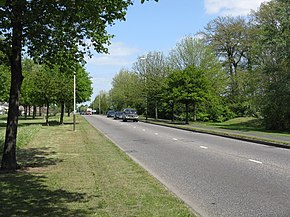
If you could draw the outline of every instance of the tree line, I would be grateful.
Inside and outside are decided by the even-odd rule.
[[[21,86],[20,103],[24,108],[24,115],[26,119],[29,111],[31,107],[33,111],[32,115],[34,119],[36,115],[36,107],[39,107],[39,112],[43,106],[46,110],[45,119],[46,125],[49,125],[50,107],[55,106],[59,107],[60,115],[59,123],[64,124],[64,116],[65,110],[70,116],[70,113],[73,109],[73,93],[74,87],[73,80],[74,72],[58,65],[36,64],[32,59],[25,58],[22,63],[23,75],[25,78]],[[75,72],[76,76],[76,102],[79,103],[85,102],[89,100],[92,93],[92,82],[88,73],[82,64],[78,64]],[[9,98],[10,80],[10,74],[9,67],[3,63],[0,67],[0,72],[2,81],[0,85],[1,93],[0,101],[7,102]]]
[[[260,118],[268,129],[290,130],[290,13],[290,2],[285,0],[273,0],[262,4],[257,11],[253,11],[247,16],[232,17],[228,16],[217,18],[208,23],[204,29],[193,36],[186,36],[171,50],[167,56],[161,52],[153,51],[137,59],[130,69],[121,69],[112,80],[112,90],[96,97],[92,104],[97,109],[100,104],[99,98],[102,97],[102,108],[120,110],[127,107],[134,107],[143,115],[155,118],[178,119],[188,121],[224,121],[235,117],[246,116],[252,116]]]

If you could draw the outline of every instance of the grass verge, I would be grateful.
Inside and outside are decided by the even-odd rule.
[[[72,132],[72,124],[66,124],[62,126],[45,126],[39,125],[39,129],[34,131],[27,145],[21,147],[18,151],[18,162],[22,164],[23,169],[13,174],[0,174],[0,199],[1,203],[0,216],[98,216],[164,216],[168,217],[185,216],[194,216],[185,204],[173,195],[161,184],[140,167],[114,145],[93,128],[82,117],[78,117],[77,132]],[[67,123],[72,121],[68,118]]]
[[[275,146],[277,147],[290,148],[290,136],[289,132],[281,131],[273,131],[263,129],[261,126],[260,120],[253,118],[238,118],[230,120],[226,122],[221,123],[199,122],[192,122],[188,125],[184,124],[184,122],[172,122],[169,120],[156,120],[151,118],[147,120],[142,119],[142,121],[149,123],[171,127],[192,131],[210,134],[215,135],[247,141],[260,143],[262,144]]]

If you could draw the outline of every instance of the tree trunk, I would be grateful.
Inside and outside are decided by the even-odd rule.
[[[61,110],[60,123],[62,126],[64,123],[64,110],[65,106],[63,101],[61,104]]]
[[[171,112],[172,116],[171,117],[171,121],[174,122],[174,102],[172,102],[171,108]]]
[[[27,106],[25,104],[24,109],[24,116],[26,120],[27,118]]]
[[[42,106],[39,106],[39,116],[42,116]]]
[[[189,106],[187,101],[185,105],[186,107],[186,124],[189,124]]]
[[[31,106],[28,106],[28,115],[30,118],[31,114]]]
[[[193,120],[195,123],[197,119],[196,114],[197,107],[197,103],[194,103],[193,110]]]
[[[46,117],[46,125],[49,126],[49,102],[47,102],[47,106]]]
[[[19,109],[19,99],[21,86],[23,79],[21,63],[22,38],[22,31],[23,27],[21,23],[21,18],[15,16],[12,20],[12,24],[13,28],[12,33],[12,43],[11,54],[10,52],[9,57],[11,68],[11,81],[9,103],[9,107],[7,120],[5,141],[4,146],[2,159],[1,166],[1,170],[13,171],[17,169],[16,152],[16,146],[17,132]],[[22,8],[16,5],[13,9],[15,14],[21,14]]]
[[[68,106],[68,117],[70,117],[70,108]]]
[[[156,99],[155,104],[155,119],[158,119],[158,103]]]
[[[36,111],[37,107],[35,106],[33,106],[33,119],[35,119],[36,115]]]

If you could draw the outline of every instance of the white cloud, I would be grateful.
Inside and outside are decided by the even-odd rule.
[[[131,62],[130,57],[140,51],[136,48],[126,46],[124,43],[120,42],[114,42],[108,47],[109,53],[110,54],[100,54],[92,53],[95,55],[91,58],[86,58],[86,60],[88,64],[99,65],[99,66],[103,65],[118,66],[122,66],[126,65],[131,64]]]
[[[235,16],[240,15],[247,15],[251,10],[251,9],[255,10],[259,7],[262,2],[266,2],[270,0],[204,0],[205,7],[207,15],[208,14],[229,15]]]

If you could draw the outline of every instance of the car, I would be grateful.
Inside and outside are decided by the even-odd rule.
[[[109,110],[107,113],[107,117],[114,117],[115,115],[115,111],[113,110]]]
[[[116,111],[115,114],[114,118],[115,120],[120,119],[122,119],[123,113],[122,111]]]
[[[138,113],[137,115],[137,110],[130,108],[125,108],[122,116],[122,120],[125,122],[127,122],[128,120],[132,120],[134,122],[138,122],[139,118]]]

